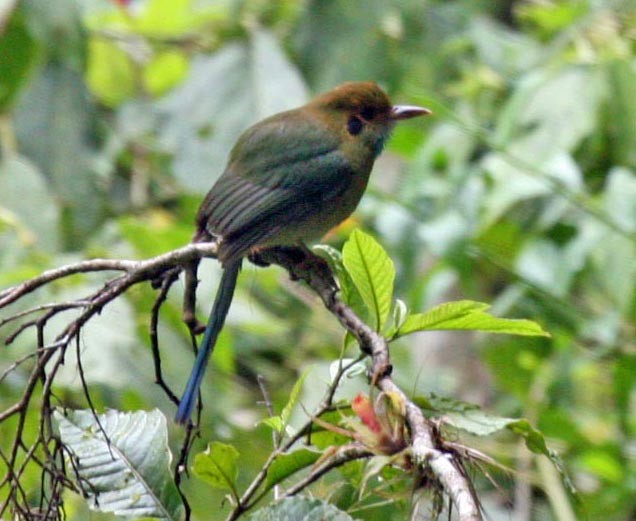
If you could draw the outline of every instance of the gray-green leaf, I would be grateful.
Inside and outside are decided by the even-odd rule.
[[[89,410],[67,411],[55,410],[54,419],[63,442],[72,456],[79,479],[77,484],[88,498],[91,509],[133,518],[150,517],[165,520],[178,520],[182,517],[183,506],[170,471],[171,454],[168,447],[166,419],[159,411],[124,413],[112,410],[97,416],[98,424],[95,415]]]
[[[352,521],[354,520],[346,513],[338,509],[331,504],[319,499],[312,499],[300,497],[291,497],[276,502],[255,512],[246,518],[249,521]]]

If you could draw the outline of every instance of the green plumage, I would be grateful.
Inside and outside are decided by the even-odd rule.
[[[200,229],[205,229],[210,235],[223,237],[218,257],[224,262],[243,256],[254,246],[283,240],[295,242],[298,225],[310,220],[315,213],[329,213],[352,184],[355,174],[350,163],[339,149],[337,139],[300,111],[290,111],[270,118],[249,129],[239,140],[233,150],[226,170],[216,183],[199,210],[197,221]],[[328,230],[320,228],[317,232],[317,237]]]
[[[374,82],[345,83],[316,98],[304,106],[269,117],[246,130],[232,149],[226,169],[207,195],[197,214],[195,241],[216,240],[218,244],[218,257],[225,269],[200,350],[175,419],[181,423],[189,421],[206,365],[229,308],[242,258],[257,248],[297,244],[319,238],[350,215],[356,207],[365,190],[373,164],[396,121],[426,114],[428,110],[418,107],[392,106],[386,94]]]

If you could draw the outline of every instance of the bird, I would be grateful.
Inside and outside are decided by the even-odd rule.
[[[189,423],[207,364],[230,307],[243,258],[260,249],[278,246],[298,246],[321,237],[352,214],[365,191],[374,162],[381,152],[396,122],[429,114],[429,109],[411,105],[392,105],[388,96],[374,81],[344,83],[317,96],[303,106],[267,117],[244,131],[231,150],[225,169],[205,197],[196,215],[196,229],[193,242],[215,241],[217,245],[217,258],[223,269],[219,286],[190,377],[185,387],[175,418],[176,423]]]

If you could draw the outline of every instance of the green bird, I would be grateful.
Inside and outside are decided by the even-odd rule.
[[[428,109],[416,106],[392,105],[386,93],[373,82],[348,82],[318,96],[303,106],[268,117],[249,128],[241,135],[232,150],[225,170],[209,192],[198,211],[196,219],[197,230],[193,242],[215,240],[218,245],[218,259],[223,265],[223,274],[195,363],[178,408],[175,421],[185,424],[191,416],[208,361],[229,309],[243,258],[253,251],[267,247],[303,244],[308,241],[318,239],[349,216],[356,208],[365,190],[373,164],[396,122],[431,113]]]

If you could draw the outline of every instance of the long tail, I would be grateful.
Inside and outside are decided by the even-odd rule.
[[[233,296],[239,271],[241,266],[241,258],[225,266],[217,293],[197,356],[195,363],[186,386],[175,417],[177,423],[185,424],[190,418],[194,408],[202,380],[208,361],[213,350],[218,336],[224,324]]]

